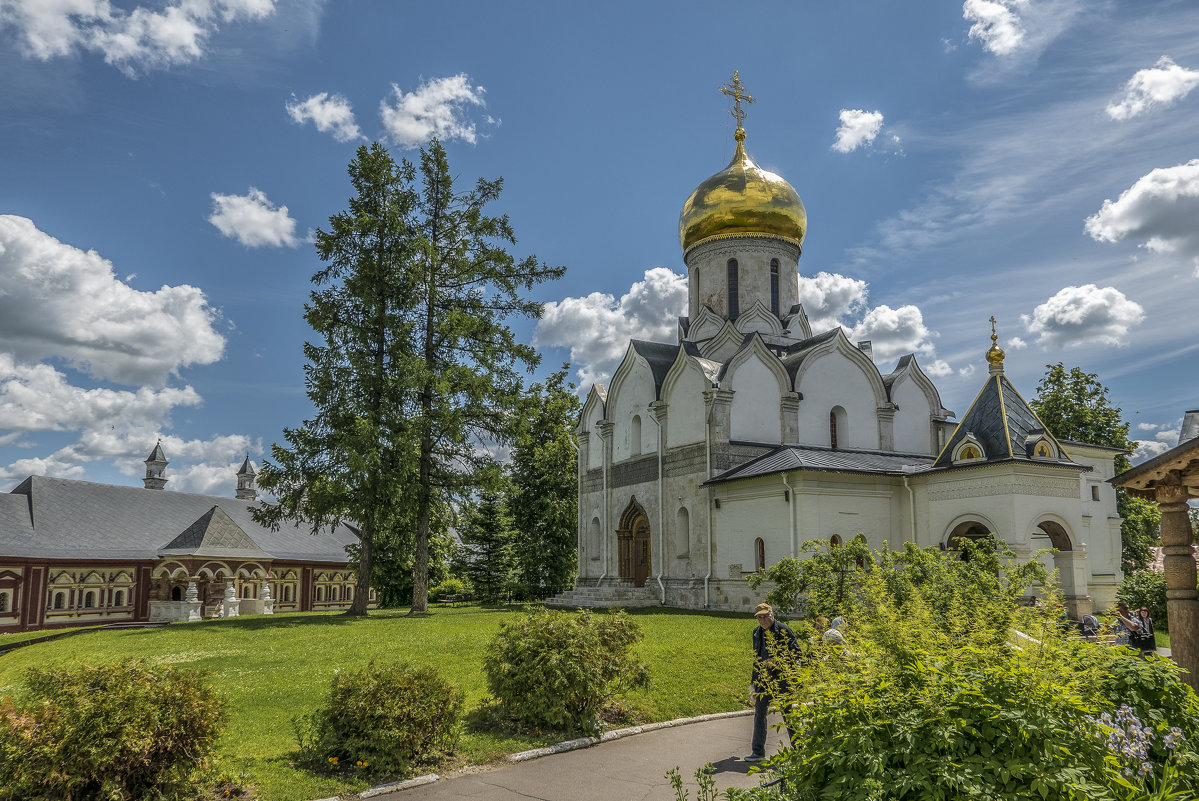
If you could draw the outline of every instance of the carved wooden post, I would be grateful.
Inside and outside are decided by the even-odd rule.
[[[1199,691],[1199,592],[1196,588],[1197,571],[1192,549],[1194,536],[1188,515],[1187,489],[1180,484],[1158,484],[1155,488],[1155,497],[1161,513],[1161,536],[1164,554],[1164,569],[1167,585],[1167,612],[1173,660],[1186,671],[1181,678],[1189,685]]]

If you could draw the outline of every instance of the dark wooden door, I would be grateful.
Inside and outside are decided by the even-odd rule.
[[[633,544],[634,569],[633,573],[634,585],[638,587],[644,586],[649,576],[651,568],[650,549],[650,528],[647,520],[643,517],[634,525]]]

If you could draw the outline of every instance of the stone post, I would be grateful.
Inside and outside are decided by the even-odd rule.
[[[240,602],[236,596],[235,583],[232,579],[226,582],[225,592],[223,601],[221,617],[225,618],[239,616],[239,610]]]
[[[1181,679],[1193,688],[1199,690],[1199,601],[1199,592],[1196,588],[1197,571],[1192,550],[1193,534],[1187,510],[1187,490],[1180,484],[1159,484],[1155,489],[1157,503],[1161,512],[1161,536],[1164,554],[1164,569],[1167,585],[1167,611],[1173,659],[1184,671]]]
[[[269,579],[263,578],[260,592],[260,600],[262,603],[262,614],[273,614],[273,601],[271,595]]]
[[[199,599],[198,590],[195,580],[189,580],[184,601],[187,606],[187,610],[186,615],[183,619],[187,621],[198,621],[202,619],[202,603]]]

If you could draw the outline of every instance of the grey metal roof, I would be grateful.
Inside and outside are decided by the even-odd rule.
[[[926,470],[933,464],[933,457],[911,454],[887,453],[877,451],[847,450],[814,447],[780,446],[748,462],[721,473],[709,480],[706,484],[712,484],[798,470],[807,470],[827,472],[908,475]]]
[[[215,505],[159,551],[161,556],[189,556],[250,559],[270,559],[270,555],[263,551],[220,507]]]
[[[10,493],[0,495],[0,555],[65,559],[99,558],[108,559],[157,559],[159,552],[216,506],[264,553],[282,560],[345,562],[347,545],[357,544],[357,538],[349,525],[311,535],[307,526],[282,525],[279,531],[272,531],[253,521],[250,510],[261,502],[177,492],[111,485],[32,475]]]
[[[248,453],[243,463],[237,472],[237,475],[257,475],[250,460],[249,460]]]
[[[953,467],[953,452],[961,440],[970,434],[976,438],[985,452],[985,463],[1008,460],[1033,461],[1027,452],[1027,445],[1044,435],[1056,441],[1004,374],[1000,372],[989,376],[969,409],[958,425],[936,460],[934,468]],[[1088,469],[1071,461],[1062,449],[1062,458],[1053,461],[1035,460],[1039,463],[1057,464],[1074,467],[1081,470]]]
[[[700,357],[700,351],[695,343],[688,341],[678,344],[670,344],[639,340],[633,339],[630,343],[632,348],[648,362],[655,382],[655,398],[660,397],[661,388],[666,376],[676,359],[681,347],[689,356]]]
[[[794,382],[798,370],[804,359],[818,346],[836,337],[841,328],[834,328],[822,333],[805,339],[789,347],[781,360],[786,368],[791,381]]]

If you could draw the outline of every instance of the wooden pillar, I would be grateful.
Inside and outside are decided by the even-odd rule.
[[[1186,487],[1179,484],[1158,484],[1155,488],[1155,497],[1161,513],[1161,536],[1164,554],[1164,569],[1167,585],[1167,613],[1173,659],[1185,671],[1181,678],[1194,689],[1199,690],[1199,592],[1196,588],[1197,571],[1192,549],[1194,536],[1188,515]]]

